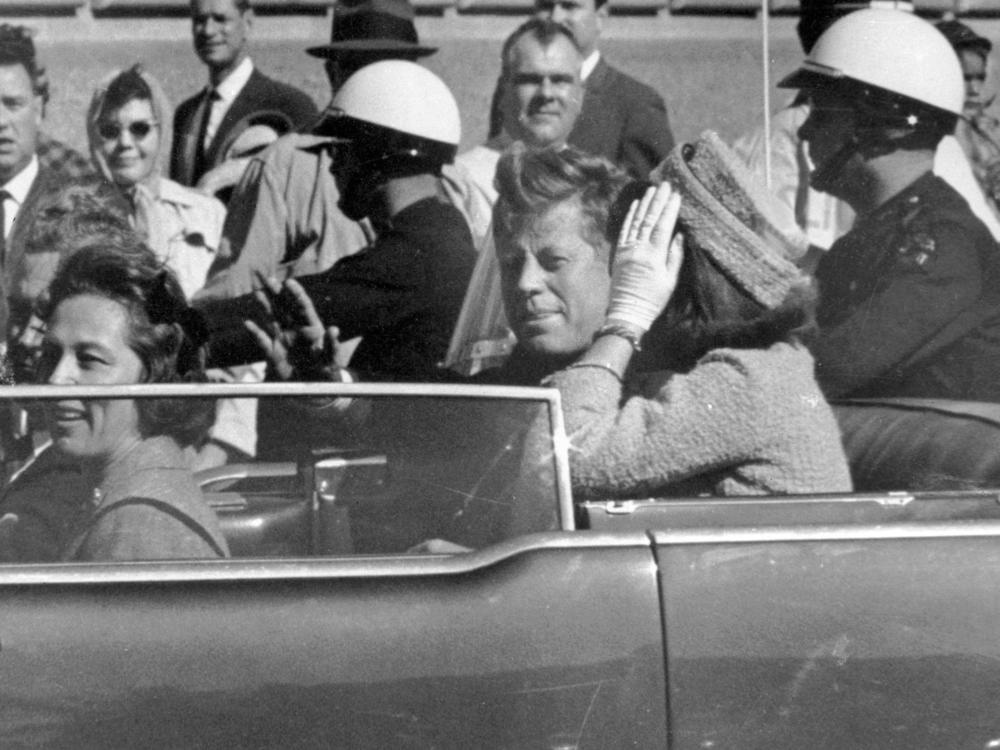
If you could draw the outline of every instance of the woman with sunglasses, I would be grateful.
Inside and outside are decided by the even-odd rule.
[[[130,201],[133,208],[132,223],[160,260],[174,271],[186,296],[190,298],[203,285],[217,249],[225,216],[225,208],[221,202],[167,179],[161,172],[169,153],[171,108],[157,80],[137,64],[127,70],[114,72],[103,80],[92,97],[87,116],[87,128],[92,158],[102,174],[118,186]]]
[[[183,186],[163,176],[162,172],[170,151],[172,110],[157,80],[137,64],[128,69],[111,73],[98,87],[88,108],[87,123],[91,154],[98,169],[122,191],[132,206],[131,223],[160,261],[174,272],[187,299],[191,298],[204,284],[218,248],[226,213],[224,205],[217,199]],[[255,402],[249,399],[229,399],[220,403],[220,415],[209,442],[199,456],[197,468],[206,468],[252,455],[256,441],[255,420]],[[253,375],[212,370],[212,379],[232,380]]]

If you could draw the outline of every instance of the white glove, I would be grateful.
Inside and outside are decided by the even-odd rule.
[[[612,265],[612,290],[607,315],[608,320],[627,324],[642,332],[646,332],[668,303],[675,289],[682,258],[682,242],[680,236],[673,237],[680,206],[680,196],[675,193],[669,183],[665,182],[648,189],[642,199],[633,202],[621,230]]]

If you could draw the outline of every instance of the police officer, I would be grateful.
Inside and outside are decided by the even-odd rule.
[[[986,229],[955,190],[932,173],[935,148],[944,135],[952,133],[963,105],[963,78],[959,62],[945,38],[929,24],[913,15],[896,10],[860,10],[836,22],[819,38],[802,67],[779,85],[801,89],[811,99],[811,113],[800,130],[814,164],[811,186],[846,201],[859,216],[854,229],[835,243],[816,269],[820,293],[818,314],[819,334],[812,348],[817,361],[817,376],[828,397],[908,396],[1000,400],[1000,380],[996,377],[1000,354],[1000,254]]]
[[[439,362],[443,359],[475,262],[473,239],[463,215],[446,199],[441,183],[441,166],[453,161],[460,138],[460,119],[456,102],[443,81],[415,62],[385,59],[359,69],[339,89],[314,132],[338,139],[337,156],[331,168],[339,193],[339,207],[351,220],[369,219],[378,239],[357,254],[343,258],[326,271],[297,278],[325,325],[338,327],[342,338],[363,337],[349,364],[371,376],[410,381],[436,377]],[[202,310],[212,326],[212,362],[228,364],[260,358],[256,342],[238,341],[244,316],[274,332],[270,311],[254,309],[253,295],[206,304]],[[281,297],[273,300],[281,324]]]

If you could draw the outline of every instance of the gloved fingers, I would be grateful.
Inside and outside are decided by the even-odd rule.
[[[684,237],[682,233],[678,232],[673,235],[669,245],[666,260],[666,276],[672,291],[676,286],[677,280],[683,260],[684,252]]]
[[[639,207],[639,200],[637,199],[631,202],[629,209],[621,228],[618,239],[618,246],[622,247],[635,241],[630,238],[633,228],[633,223]]]
[[[634,200],[627,217],[625,225],[626,229],[624,244],[631,245],[641,241],[649,236],[653,225],[649,223],[643,236],[644,224],[649,222],[648,215],[649,209],[656,191],[656,186],[651,186],[646,190],[638,204]]]
[[[653,225],[650,231],[649,240],[653,245],[668,248],[675,229],[681,203],[680,195],[666,182],[658,186],[656,195],[650,209],[650,216],[655,217]]]

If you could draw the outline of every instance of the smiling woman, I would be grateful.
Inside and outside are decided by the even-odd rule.
[[[202,286],[217,249],[226,210],[219,201],[173,182],[161,175],[171,137],[169,123],[172,111],[158,82],[138,64],[128,69],[110,74],[96,90],[88,110],[87,128],[92,158],[101,173],[121,189],[133,206],[132,222],[160,260],[164,261],[177,275],[186,296],[190,297]]]
[[[189,400],[63,399],[53,403],[47,413],[52,444],[13,484],[8,496],[17,493],[61,510],[42,516],[60,516],[50,537],[39,539],[38,529],[19,522],[12,535],[31,534],[33,544],[12,543],[26,561],[51,555],[64,560],[96,561],[223,557],[229,553],[215,517],[193,480],[182,449],[202,442],[215,417],[214,401]],[[163,383],[203,379],[201,349],[204,328],[185,303],[177,281],[140,242],[126,238],[111,239],[79,248],[64,262],[51,286],[38,380],[55,385],[110,385],[148,382]],[[55,485],[67,494],[43,490]]]

